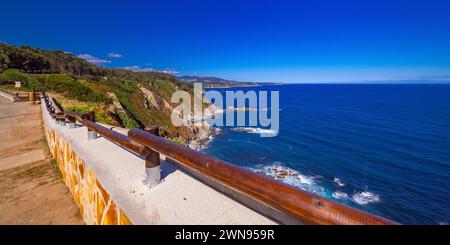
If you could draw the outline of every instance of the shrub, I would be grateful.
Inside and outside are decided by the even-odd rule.
[[[123,126],[124,127],[128,129],[135,128],[139,128],[139,124],[134,120],[133,119],[128,117],[126,114],[122,113],[118,113],[118,115],[120,119]]]
[[[50,90],[55,92],[60,93],[67,97],[77,99],[81,101],[102,102],[107,102],[106,98],[98,92],[82,84],[75,79],[67,75],[61,74],[44,74],[42,75],[36,75],[38,78],[44,85],[47,90]]]
[[[14,82],[18,81],[22,82],[22,88],[26,90],[30,90],[34,89],[38,90],[42,90],[43,86],[44,85],[40,82],[32,75],[27,74],[20,71],[16,69],[8,69],[1,74],[0,79],[2,84],[9,84],[13,86]]]

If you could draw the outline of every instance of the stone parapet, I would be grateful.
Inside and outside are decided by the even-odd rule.
[[[145,178],[145,165],[143,159],[102,137],[92,140],[88,140],[86,127],[79,125],[74,128],[57,124],[47,111],[44,102],[41,102],[46,137],[51,152],[60,170],[65,183],[72,194],[75,201],[86,224],[114,224],[118,225],[123,224],[276,224],[273,221],[219,192],[195,178],[181,169],[175,163],[165,160],[165,156],[161,155],[161,183],[150,188],[143,182]],[[126,133],[126,129],[110,127],[121,133]]]

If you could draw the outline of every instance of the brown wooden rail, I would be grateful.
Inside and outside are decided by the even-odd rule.
[[[144,146],[135,142],[125,135],[100,125],[94,122],[92,122],[86,119],[84,119],[80,122],[88,128],[94,131],[113,142],[114,142],[129,150],[130,150],[140,155],[144,155],[148,154],[148,149]]]
[[[89,113],[81,113],[63,109],[62,105],[58,103],[55,99],[50,100],[50,98],[45,94],[44,96],[48,102],[46,104],[49,111],[59,111],[63,113],[53,113],[53,117],[60,120],[67,119],[71,121],[74,119],[78,120],[78,121],[89,129],[96,132],[102,136],[115,143],[131,151],[140,155],[145,155],[149,152],[148,148],[133,141],[129,137],[125,135],[103,126],[99,124],[95,123],[95,119],[92,118]]]
[[[249,195],[275,208],[293,216],[302,221],[313,224],[372,224],[376,225],[395,224],[393,221],[340,204],[280,182],[268,177],[260,175],[243,168],[212,157],[184,146],[177,144],[139,129],[131,129],[128,134],[133,140],[173,159],[188,167],[200,172]]]
[[[56,111],[61,109],[66,118],[75,118],[89,129],[95,131],[104,137],[125,148],[138,154],[145,155],[152,150],[165,155],[190,169],[198,172],[222,184],[245,194],[302,222],[312,224],[354,224],[377,225],[394,225],[396,222],[341,204],[277,181],[273,179],[250,171],[242,167],[220,160],[157,136],[139,129],[131,129],[127,136],[102,126],[92,121],[84,114],[65,110],[56,102],[52,102],[47,95],[43,93],[47,108],[53,117],[57,118]]]
[[[15,96],[18,95],[14,92],[9,91],[11,90],[5,90],[7,89],[0,88],[0,91],[4,92],[11,95]]]

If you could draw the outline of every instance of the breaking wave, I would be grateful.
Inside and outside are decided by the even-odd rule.
[[[322,196],[326,196],[326,190],[316,182],[317,177],[312,176],[304,175],[295,170],[288,167],[284,166],[279,162],[276,162],[270,165],[257,164],[254,168],[250,168],[252,171],[272,177],[277,180],[281,181],[285,183],[299,188],[303,190],[317,194]]]
[[[341,179],[335,177],[333,180],[333,182],[335,182],[338,186],[342,187],[346,185],[347,184],[343,183]]]
[[[336,190],[334,191],[328,190],[320,184],[321,176],[312,176],[301,174],[300,172],[286,166],[279,162],[275,162],[269,165],[257,164],[249,169],[257,173],[263,174],[285,183],[299,188],[305,191],[317,194],[326,198],[332,198],[345,201],[343,202],[353,202],[360,205],[366,205],[372,203],[380,202],[380,196],[368,191],[359,191],[351,196],[342,190]],[[347,186],[338,178],[334,178],[332,181],[340,187]]]
[[[221,132],[221,128],[211,127],[209,130],[207,138],[200,141],[201,140],[191,140],[193,141],[189,142],[188,147],[195,150],[200,151],[207,149],[212,141],[214,140],[216,135],[217,135]]]
[[[237,132],[245,132],[255,134],[260,134],[264,133],[268,134],[272,134],[276,133],[276,130],[268,129],[257,128],[247,127],[239,127],[237,128],[231,128],[230,130]]]
[[[348,198],[348,194],[344,192],[340,191],[336,191],[334,192],[333,192],[332,196],[336,199],[344,199]]]
[[[380,200],[379,196],[378,195],[368,191],[361,191],[363,192],[358,192],[353,195],[352,197],[352,201],[360,205],[365,205],[370,203],[379,202]]]

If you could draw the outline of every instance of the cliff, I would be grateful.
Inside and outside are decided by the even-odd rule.
[[[187,127],[174,128],[169,120],[172,108],[170,101],[172,93],[177,90],[184,90],[192,93],[192,85],[180,81],[175,77],[169,74],[158,72],[139,72],[122,69],[110,69],[92,64],[70,53],[58,50],[45,50],[24,46],[18,47],[0,43],[0,86],[7,88],[12,88],[15,81],[22,81],[22,90],[46,90],[59,100],[65,108],[81,112],[92,110],[96,112],[97,121],[127,128],[142,127],[149,125],[160,125],[167,137],[179,143],[188,144],[188,140],[197,138],[195,129]]]

